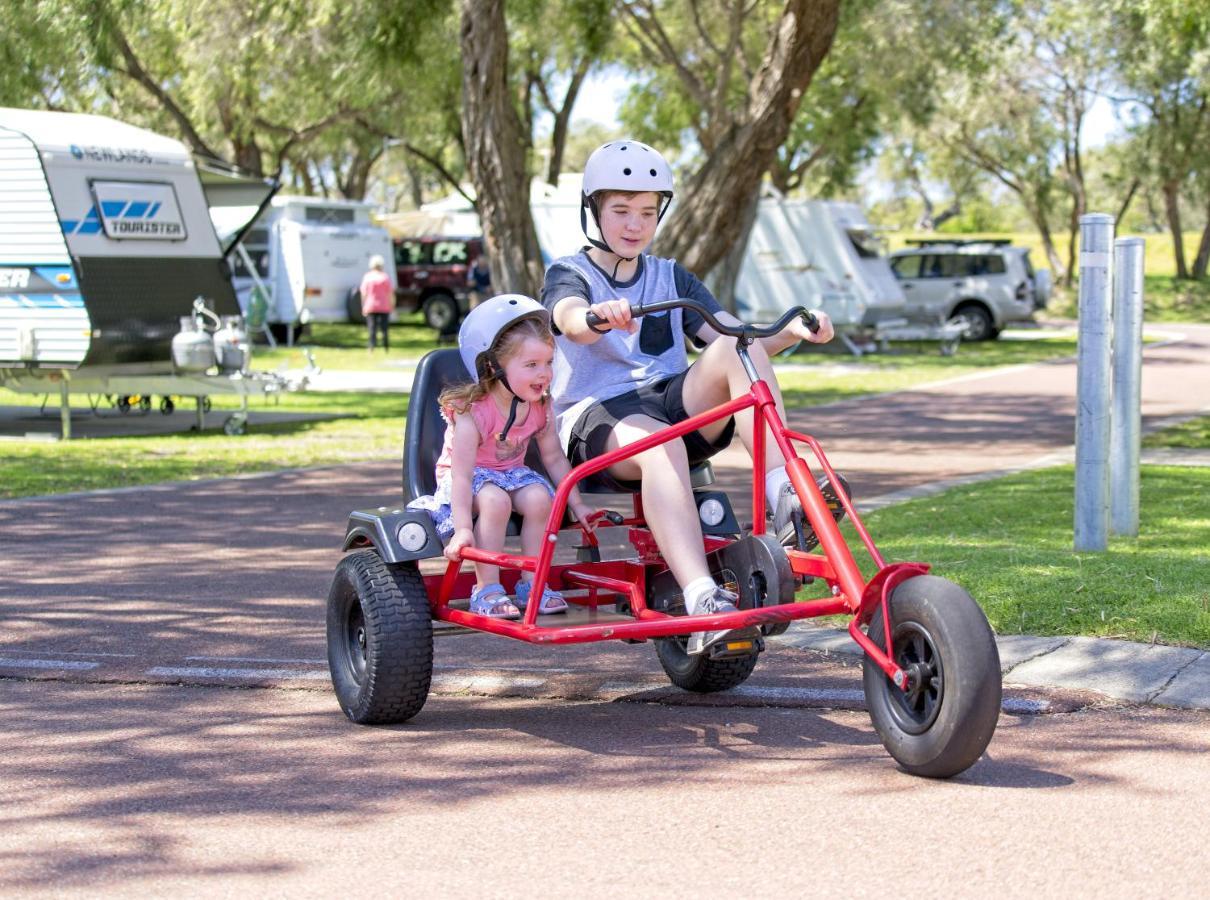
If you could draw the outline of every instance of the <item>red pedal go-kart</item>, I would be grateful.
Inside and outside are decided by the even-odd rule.
[[[991,739],[1000,711],[1001,683],[997,646],[985,616],[969,594],[954,583],[928,574],[926,563],[885,563],[844,490],[829,491],[843,506],[860,543],[878,570],[866,581],[820,487],[842,484],[815,438],[790,430],[779,416],[768,385],[760,379],[747,349],[755,339],[778,333],[795,315],[813,321],[799,306],[768,327],[725,325],[692,300],[680,299],[634,308],[635,316],[679,307],[694,309],[721,334],[732,337],[751,384],[749,393],[577,467],[557,487],[541,552],[536,558],[466,548],[461,557],[501,566],[501,582],[511,592],[521,571],[532,571],[534,598],[548,585],[564,593],[572,613],[538,621],[538,602],[530,603],[521,621],[508,621],[472,614],[467,607],[475,576],[450,562],[443,573],[422,575],[418,561],[442,556],[442,544],[426,512],[395,506],[352,512],[343,548],[350,551],[338,565],[328,599],[327,642],[331,680],[343,711],[356,724],[399,723],[417,715],[428,697],[432,672],[434,624],[501,635],[536,644],[569,644],[598,641],[652,642],[672,684],[697,693],[723,691],[743,683],[754,669],[767,637],[783,632],[796,619],[850,613],[849,634],[864,651],[863,686],[870,717],[887,751],[908,773],[943,778],[962,772],[978,759]],[[724,492],[697,489],[710,481],[708,464],[692,472],[710,570],[740,596],[738,612],[690,617],[646,523],[636,485],[631,516],[610,512],[597,528],[627,527],[632,558],[602,560],[596,535],[576,526],[583,540],[574,560],[556,565],[553,558],[571,487],[600,491],[593,477],[614,463],[747,408],[755,408],[754,422],[767,424],[803,506],[806,521],[796,526],[798,548],[815,544],[803,536],[813,531],[818,550],[787,549],[765,530],[764,428],[755,427],[751,530],[740,528]],[[432,492],[444,428],[435,399],[446,382],[468,378],[455,348],[430,352],[419,364],[409,407],[404,457],[405,493],[412,497]],[[758,626],[761,637],[721,642],[698,656],[685,653],[689,633]],[[800,584],[821,579],[831,590],[824,598],[794,602]],[[808,446],[822,472],[818,482],[794,445]]]

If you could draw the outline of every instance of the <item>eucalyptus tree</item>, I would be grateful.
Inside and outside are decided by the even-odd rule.
[[[618,0],[619,19],[631,46],[626,63],[643,77],[623,112],[623,120],[638,135],[663,148],[678,148],[688,141],[696,149],[694,170],[681,180],[677,203],[662,229],[658,248],[702,276],[715,267],[743,235],[762,180],[786,140],[812,79],[830,51],[840,18],[840,0],[689,0],[680,3],[657,0]]]
[[[1156,183],[1163,197],[1166,222],[1173,239],[1177,278],[1204,278],[1210,261],[1210,183],[1205,173],[1210,170],[1210,4],[1204,0],[1114,0],[1110,5],[1116,41],[1112,49],[1116,79],[1120,85],[1115,98],[1124,104],[1132,120],[1131,132],[1142,144],[1148,177]],[[1193,190],[1200,192],[1208,221],[1191,271],[1182,244],[1181,194]]]

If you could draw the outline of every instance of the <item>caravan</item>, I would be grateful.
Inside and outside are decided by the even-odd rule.
[[[18,392],[59,395],[63,436],[70,437],[70,392],[110,397],[121,412],[129,412],[134,397],[149,411],[151,394],[161,394],[161,412],[172,412],[174,395],[196,398],[200,428],[210,394],[237,394],[243,398],[245,411],[227,419],[229,433],[243,431],[248,394],[276,392],[290,387],[279,378],[246,371],[246,358],[235,373],[183,372],[173,365],[173,346],[184,322],[193,323],[203,314],[237,343],[239,312],[228,264],[210,218],[203,180],[218,184],[228,178],[220,164],[200,166],[181,142],[102,116],[0,108],[0,384]],[[245,193],[252,182],[263,197],[273,189],[255,179],[236,178]]]
[[[263,291],[268,304],[265,319],[275,332],[291,336],[310,322],[363,322],[357,289],[372,257],[379,254],[386,262],[393,258],[392,244],[388,232],[370,222],[371,203],[278,195],[263,211],[235,248],[233,255],[234,283],[242,310],[248,312],[255,287]],[[232,213],[217,208],[211,212],[221,232],[230,232],[237,223],[226,221]],[[388,265],[387,271],[395,285],[394,268]]]
[[[736,287],[737,302],[741,318],[750,321],[772,321],[787,309],[799,304],[824,310],[831,318],[842,341],[855,350],[857,336],[875,333],[892,324],[902,325],[905,297],[884,255],[874,231],[856,203],[813,200],[791,200],[778,196],[762,197]]]

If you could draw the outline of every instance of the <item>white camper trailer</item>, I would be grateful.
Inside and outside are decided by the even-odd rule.
[[[396,279],[391,238],[386,230],[371,223],[369,214],[374,205],[366,202],[277,195],[241,240],[233,255],[234,283],[241,308],[247,312],[253,289],[259,282],[268,295],[267,321],[276,331],[289,335],[309,322],[363,322],[357,289],[373,255],[383,256],[393,287]],[[221,232],[231,228],[226,219],[230,211],[211,211]]]
[[[892,323],[902,324],[905,297],[866,219],[857,204],[814,200],[790,200],[780,197],[762,197],[736,287],[737,304],[742,318],[751,321],[771,321],[795,304],[822,309],[829,314],[841,339],[854,348],[853,335],[874,332]]]
[[[214,230],[194,159],[182,143],[102,116],[0,108],[0,384],[20,392],[59,393],[64,436],[70,436],[69,392],[145,396],[158,393],[171,403],[169,394],[197,397],[200,422],[204,397],[212,393],[247,393],[282,385],[244,376],[237,380],[200,375],[177,381],[171,353],[183,319],[193,320],[199,296],[213,319],[239,316],[228,265]]]

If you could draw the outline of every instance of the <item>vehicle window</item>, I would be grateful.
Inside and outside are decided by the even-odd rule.
[[[416,265],[426,264],[431,261],[431,245],[427,245],[420,241],[403,240],[395,244],[395,258],[397,266]]]
[[[468,258],[466,242],[458,241],[438,241],[433,244],[433,264],[445,264],[466,263]]]
[[[984,258],[984,273],[990,275],[997,275],[1004,274],[1006,270],[1005,261],[1002,255],[990,255]]]
[[[264,248],[246,247],[248,254],[256,268],[258,276],[263,279],[269,277],[269,251]],[[252,277],[242,255],[237,252],[231,254],[229,258],[232,266],[233,277]]]
[[[321,224],[338,224],[351,223],[355,221],[355,210],[347,208],[330,208],[307,206],[305,210],[305,221]]]
[[[954,273],[954,256],[950,254],[932,254],[925,257],[922,266],[921,277],[930,278],[953,277]]]
[[[909,256],[895,257],[891,262],[892,271],[900,278],[916,278],[920,277],[922,257],[918,255],[911,255]]]
[[[850,240],[857,252],[860,258],[876,258],[885,255],[886,248],[884,242],[879,236],[864,229],[849,229],[847,233]]]

